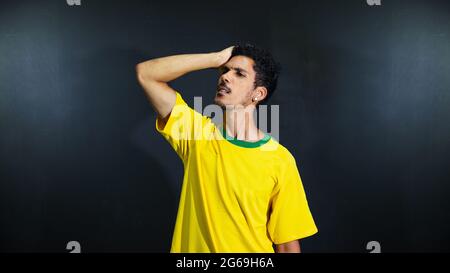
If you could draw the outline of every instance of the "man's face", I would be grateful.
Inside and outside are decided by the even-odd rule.
[[[254,62],[251,58],[244,56],[234,56],[229,61],[219,68],[220,74],[214,102],[221,107],[228,105],[238,106],[239,105],[246,106],[252,102],[252,95],[254,88],[255,77],[256,73],[253,68]]]

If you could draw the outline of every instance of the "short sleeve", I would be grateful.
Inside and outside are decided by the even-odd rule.
[[[278,178],[278,182],[273,191],[271,202],[271,210],[268,225],[268,232],[271,239],[275,244],[280,244],[307,237],[314,234],[318,231],[310,211],[301,178],[294,158],[290,153],[286,163],[284,163]]]
[[[204,117],[186,104],[186,103],[178,92],[176,92],[176,101],[165,125],[160,125],[161,121],[158,116],[156,120],[156,129],[169,143],[183,161],[184,163],[192,149],[193,142],[197,139],[198,131],[201,131]]]

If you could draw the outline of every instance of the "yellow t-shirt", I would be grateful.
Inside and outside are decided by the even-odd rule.
[[[257,142],[248,142],[235,139],[229,139],[223,131],[222,126],[216,126],[209,117],[203,116],[189,107],[177,91],[175,105],[165,125],[160,126],[157,118],[156,128],[170,144],[182,160],[184,167],[184,176],[176,221],[170,252],[260,252],[274,252],[273,243],[279,244],[306,237],[316,233],[317,229],[309,209],[302,183],[294,158],[287,149],[269,136]]]

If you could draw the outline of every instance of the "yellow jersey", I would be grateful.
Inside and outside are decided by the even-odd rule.
[[[182,160],[184,168],[184,176],[170,252],[223,253],[246,253],[250,252],[263,253],[274,252],[273,244],[281,244],[315,234],[317,229],[309,208],[299,172],[294,158],[288,150],[268,135],[256,142],[250,142],[229,138],[221,125],[214,124],[210,118],[202,115],[187,105],[180,94],[176,91],[176,102],[165,125],[157,118],[156,129],[166,139]]]

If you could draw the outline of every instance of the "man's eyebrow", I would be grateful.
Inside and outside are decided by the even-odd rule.
[[[245,69],[238,67],[234,67],[226,65],[225,66],[226,68],[235,70],[235,71],[239,72],[243,72],[248,74],[248,73]]]

